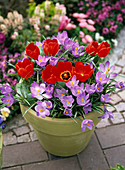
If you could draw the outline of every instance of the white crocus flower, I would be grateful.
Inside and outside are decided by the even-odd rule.
[[[97,32],[95,35],[95,38],[97,41],[102,40],[100,41],[104,40],[104,37],[103,36],[99,36],[101,35]]]
[[[111,40],[116,48],[117,44],[118,46],[118,41],[115,39],[111,39]]]
[[[0,110],[2,115],[0,116],[8,117],[10,113],[10,110],[7,108],[5,107]]]

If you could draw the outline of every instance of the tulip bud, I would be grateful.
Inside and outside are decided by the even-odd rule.
[[[3,24],[2,23],[0,27],[2,30],[6,29],[6,26]]]
[[[7,14],[7,18],[11,20],[12,20],[14,16],[13,16],[12,12],[10,12]]]
[[[38,6],[36,6],[34,13],[35,15],[39,15],[40,7]]]

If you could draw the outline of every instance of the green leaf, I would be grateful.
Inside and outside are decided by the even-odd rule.
[[[23,115],[23,118],[27,112],[34,106],[35,106],[36,102],[30,106],[25,112]]]

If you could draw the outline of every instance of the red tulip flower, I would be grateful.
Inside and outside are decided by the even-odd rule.
[[[57,79],[57,81],[61,82],[65,82],[65,83],[69,82],[72,78],[74,74],[74,69],[71,62],[68,61],[66,62],[59,61],[57,65],[57,67],[54,71],[54,75],[56,75]]]
[[[77,79],[83,82],[84,82],[92,76],[94,69],[91,68],[90,65],[85,65],[84,67],[84,64],[80,61],[78,62],[76,62],[75,67],[75,74]]]
[[[40,51],[38,47],[32,42],[26,47],[26,54],[32,58],[36,60],[37,60],[39,55],[40,55]]]
[[[94,41],[91,42],[91,44],[90,42],[86,48],[86,52],[92,56],[93,56],[97,53],[98,43]]]
[[[97,51],[99,57],[106,57],[108,54],[111,48],[110,45],[106,40],[105,42],[103,42],[98,46]]]
[[[43,45],[43,50],[45,54],[45,55],[50,56],[48,55],[55,56],[59,49],[59,45],[57,39],[52,39],[54,40],[48,39],[46,39]]]
[[[33,61],[32,63],[28,58],[26,58],[22,61],[20,61],[16,64],[16,68],[17,72],[22,78],[27,79],[32,76],[32,75],[34,71]]]
[[[47,65],[46,67],[42,72],[42,79],[46,82],[50,84],[55,84],[57,82],[57,78],[56,77],[54,74],[54,70],[56,69],[56,66],[52,66],[51,64]]]
[[[71,62],[65,62],[59,61],[57,66],[53,66],[49,64],[42,72],[42,77],[44,81],[50,84],[55,84],[57,81],[61,82],[65,82],[65,83],[69,82],[72,78],[74,74],[74,67],[73,67]]]

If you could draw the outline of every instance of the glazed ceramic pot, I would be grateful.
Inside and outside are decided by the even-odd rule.
[[[81,129],[81,121],[78,119],[76,119],[77,123],[73,120],[70,118],[55,118],[53,119],[50,117],[43,118],[36,116],[36,112],[34,110],[30,109],[25,115],[24,117],[28,123],[32,126],[37,136],[40,143],[45,150],[54,155],[59,156],[69,156],[74,155],[80,152],[85,149],[89,142],[94,131],[96,125],[99,123],[100,119],[98,119],[98,116],[101,115],[97,112],[91,112],[86,115],[86,119],[90,119],[93,120],[95,126],[94,126],[92,130],[89,130],[87,127],[84,133]],[[20,105],[22,114],[29,108],[23,105]]]

